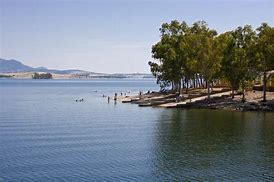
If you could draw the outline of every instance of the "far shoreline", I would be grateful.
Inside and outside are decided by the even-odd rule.
[[[78,80],[76,79],[83,80],[102,79],[145,79],[149,80],[150,79],[156,79],[152,76],[147,76],[150,74],[142,73],[134,74],[136,73],[128,74],[111,74],[95,75],[91,75],[73,74],[67,74],[53,73],[49,73],[53,76],[52,77],[51,79],[56,80],[64,79],[70,80],[68,79]],[[1,78],[8,79],[33,79],[33,76],[35,73],[44,74],[49,72],[10,72],[8,73],[0,73],[0,80]]]

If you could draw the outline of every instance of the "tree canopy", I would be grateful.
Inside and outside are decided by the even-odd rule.
[[[188,89],[190,84],[193,86],[208,87],[208,98],[210,95],[210,86],[217,80],[224,79],[229,82],[233,92],[241,88],[244,93],[248,82],[252,80],[262,72],[274,69],[274,28],[264,23],[254,31],[250,25],[240,26],[234,30],[217,35],[217,31],[209,28],[205,21],[194,22],[190,27],[186,22],[180,22],[174,20],[169,23],[163,23],[160,29],[160,40],[152,46],[152,57],[156,62],[150,61],[149,64],[152,73],[156,78],[162,89],[171,86],[173,90],[178,90],[180,95],[181,87]]]
[[[40,73],[40,74],[35,72],[33,76],[31,77],[34,79],[52,79],[52,74],[48,73]]]

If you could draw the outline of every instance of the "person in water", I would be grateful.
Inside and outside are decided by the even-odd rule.
[[[115,93],[114,98],[115,103],[117,99],[117,93]]]

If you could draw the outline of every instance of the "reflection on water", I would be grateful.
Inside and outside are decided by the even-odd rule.
[[[91,80],[87,81],[23,80],[0,80],[0,181],[172,181],[176,181],[198,179],[202,180],[257,181],[274,179],[274,113],[238,112],[207,110],[193,110],[150,108],[141,108],[136,105],[107,102],[106,98],[102,98],[103,94],[112,96],[116,93],[129,90],[136,93],[140,90],[154,90],[158,88],[153,80],[149,81],[137,80]],[[84,98],[84,102],[74,102],[78,98]]]
[[[199,110],[168,110],[162,113],[157,124],[157,131],[155,136],[153,148],[152,149],[155,155],[155,159],[153,165],[153,174],[159,179],[167,180],[178,179],[201,179],[214,180],[238,180],[251,181],[255,179],[262,180],[274,179],[274,130],[273,113],[267,113],[236,112],[224,111]]]

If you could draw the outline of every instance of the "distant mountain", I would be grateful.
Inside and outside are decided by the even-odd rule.
[[[38,67],[36,68],[32,68],[35,69],[37,71],[44,72],[45,70],[45,72],[49,70],[45,67]]]
[[[34,68],[31,67],[23,64],[20,62],[16,60],[10,59],[12,60],[8,60],[2,59],[0,57],[0,72],[4,73],[15,72],[24,72],[33,71]]]
[[[43,72],[59,74],[71,74],[76,75],[77,78],[153,78],[152,74],[134,73],[121,74],[119,73],[110,74],[102,73],[98,73],[87,71],[82,70],[74,69],[61,70],[49,69],[45,67],[39,67],[35,68],[25,65],[19,61],[11,59],[12,60],[1,59],[0,57],[0,73],[10,73],[29,72]]]
[[[39,67],[35,68],[25,65],[19,61],[11,59],[12,60],[8,60],[0,58],[0,73],[8,73],[25,72],[45,72],[61,74],[77,74],[90,73],[87,71],[79,70],[75,69],[63,70],[59,70],[49,69],[45,67]]]
[[[53,73],[60,74],[85,74],[94,73],[92,72],[82,70],[74,69],[70,69],[66,70],[49,70]]]

